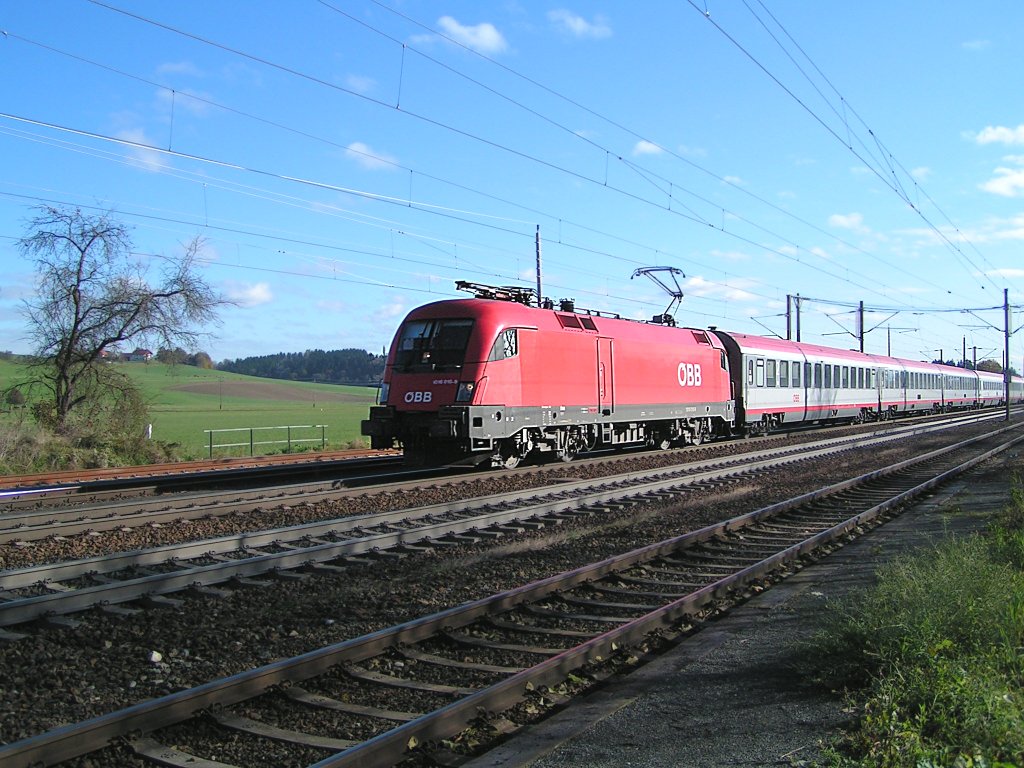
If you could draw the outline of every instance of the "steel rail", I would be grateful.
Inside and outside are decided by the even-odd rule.
[[[779,514],[879,478],[886,478],[979,442],[983,438],[976,438],[849,480],[714,525],[505,592],[389,628],[153,700],[0,747],[0,763],[6,766],[50,765],[84,755],[129,734],[144,733],[182,721],[211,706],[227,706],[254,698],[274,685],[305,680],[325,672],[340,663],[361,661],[403,644],[412,644],[428,638],[442,630],[465,627],[479,619],[672,553],[684,547],[767,520]],[[634,644],[655,628],[671,625],[697,612],[703,605],[867,523],[892,508],[1024,440],[1019,434],[983,453],[914,485],[762,560],[561,653],[432,713],[422,716],[318,762],[314,768],[387,765],[404,757],[410,744],[452,736],[484,712],[501,711],[525,697],[529,688],[558,682],[585,663],[610,656],[614,647]],[[989,438],[1020,427],[1012,426],[1001,429]]]
[[[62,563],[41,565],[0,573],[0,627],[9,627],[46,617],[64,616],[98,606],[118,605],[154,595],[163,596],[191,588],[207,587],[399,547],[420,545],[451,536],[466,535],[527,520],[544,521],[586,507],[626,501],[742,474],[754,473],[851,449],[890,442],[906,435],[887,434],[854,441],[836,439],[770,450],[758,458],[730,457],[725,461],[712,461],[562,484],[548,489],[531,489],[427,506],[243,534]],[[171,567],[173,571],[116,579],[78,588],[55,588],[62,582],[154,566]],[[36,586],[48,593],[22,597],[11,591]],[[912,434],[939,430],[938,425],[912,427]],[[219,562],[189,566],[187,560],[214,558]],[[250,552],[267,546],[286,550],[272,553]],[[323,536],[348,537],[338,541],[320,542]],[[360,531],[384,526],[384,532],[364,533]],[[397,523],[410,527],[397,530],[389,527]]]

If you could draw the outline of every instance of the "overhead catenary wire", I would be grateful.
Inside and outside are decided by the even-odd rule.
[[[746,241],[740,241],[760,249],[764,246],[752,238],[746,238]],[[814,257],[812,253],[808,253],[801,258],[796,260],[798,264],[799,263],[809,263]],[[578,224],[574,224],[570,222],[565,222],[571,226],[579,226],[583,229],[587,229],[588,231],[599,232],[596,228],[588,227]],[[842,275],[830,272],[826,272],[823,274],[827,274],[831,277],[841,280],[845,279]],[[662,177],[658,177],[652,174],[648,176],[659,184],[663,183]],[[705,222],[705,226],[707,226],[706,221],[708,220],[703,215],[697,214],[696,218],[698,221],[693,222],[698,224],[701,219]],[[571,243],[569,239],[566,239],[564,242],[567,247],[580,247],[578,245]],[[639,165],[633,164],[631,165],[635,165],[637,170],[637,174],[649,175],[641,169]],[[776,252],[779,256],[784,256],[792,260],[792,254],[784,254]],[[632,260],[626,263],[640,264],[644,263],[644,262]],[[281,179],[289,178],[286,174],[281,174],[280,177]],[[612,258],[616,258],[615,254],[605,254]],[[480,190],[471,190],[483,194],[487,194]],[[604,236],[611,236],[610,233],[600,233]],[[589,249],[581,247],[581,253]],[[735,236],[734,233],[727,233],[730,237]],[[757,225],[752,222],[746,222],[756,227]],[[624,162],[626,164],[632,164],[627,159]],[[657,250],[664,251],[664,249],[655,249],[651,248],[651,250]],[[768,296],[764,294],[764,298],[768,298]],[[622,160],[622,157],[618,157],[619,160]],[[247,167],[244,172],[248,172]],[[767,229],[763,230],[768,233]],[[403,202],[408,203],[408,200]],[[104,3],[99,5],[105,5]],[[740,219],[741,217],[736,216]],[[104,7],[109,7],[108,5]],[[166,87],[165,85],[161,87]],[[643,246],[646,247],[650,246]],[[681,189],[681,187],[678,188]]]

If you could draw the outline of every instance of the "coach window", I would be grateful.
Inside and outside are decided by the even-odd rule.
[[[858,381],[857,386],[858,389],[865,389],[865,370],[862,368],[858,368],[857,381]]]
[[[789,361],[779,361],[779,387],[789,387]]]
[[[795,388],[799,388],[801,385],[800,374],[801,368],[801,364],[798,362],[794,362],[792,366],[792,386]]]
[[[822,388],[822,363],[814,363],[814,387],[818,389]]]
[[[775,387],[777,380],[777,361],[773,360],[767,360],[765,365],[766,387]]]
[[[765,361],[762,359],[756,359],[755,374],[756,378],[755,382],[757,387],[765,387]]]
[[[514,357],[518,354],[518,345],[517,328],[503,330],[497,337],[487,358],[488,362],[501,360]]]
[[[824,367],[824,388],[829,390],[832,386],[832,366],[826,364]]]
[[[849,366],[842,366],[842,387],[847,390],[850,386],[849,377]]]
[[[749,387],[754,385],[754,359],[748,359],[747,364],[747,383]]]

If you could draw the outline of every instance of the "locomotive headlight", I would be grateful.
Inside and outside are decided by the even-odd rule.
[[[381,384],[379,392],[379,404],[383,405],[387,403],[388,398],[389,394],[390,385],[387,381]]]
[[[456,402],[469,402],[472,400],[476,387],[476,382],[461,382],[458,387],[457,393],[455,398]]]

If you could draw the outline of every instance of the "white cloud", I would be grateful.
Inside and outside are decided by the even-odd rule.
[[[1000,268],[988,271],[985,274],[989,276],[1000,278],[1017,279],[1024,277],[1024,269],[1018,268]]]
[[[867,227],[863,225],[863,216],[859,213],[851,213],[849,214],[834,214],[828,217],[828,224],[834,227],[851,230],[856,232],[865,233],[869,231]]]
[[[269,303],[274,299],[269,285],[264,282],[253,284],[228,281],[224,285],[224,293],[228,300],[241,307],[248,308],[254,307]]]
[[[599,15],[595,17],[593,22],[587,20],[580,16],[565,9],[557,9],[548,12],[548,18],[561,30],[579,38],[600,39],[609,38],[612,34],[612,30],[606,19]]]
[[[365,94],[374,90],[377,84],[376,80],[370,77],[357,75],[348,75],[345,79],[346,86],[351,90],[361,94]]]
[[[979,39],[966,41],[961,44],[962,49],[976,51],[987,49],[991,44],[990,40]]]
[[[157,102],[169,115],[178,110],[184,110],[196,116],[205,116],[213,109],[210,103],[213,99],[210,94],[201,92],[185,90],[168,91],[167,89],[160,89],[157,93]]]
[[[677,149],[678,154],[689,157],[698,157],[702,158],[707,156],[707,150],[700,147],[693,147],[686,145],[680,145]]]
[[[357,162],[364,168],[371,170],[394,169],[397,165],[397,159],[393,156],[374,150],[362,142],[351,142],[346,149],[346,155]]]
[[[744,280],[735,280],[723,282],[711,282],[700,276],[695,276],[685,280],[682,285],[684,295],[697,296],[707,298],[715,298],[733,301],[753,301],[756,297],[744,288],[748,285],[752,285],[754,281]]]
[[[129,149],[131,156],[139,166],[148,171],[159,172],[167,168],[166,156],[157,150],[148,148],[154,146],[154,142],[147,137],[143,129],[129,129],[120,131],[116,134],[117,138],[130,143]]]
[[[165,75],[183,75],[193,77],[203,77],[204,73],[194,64],[188,61],[183,61],[179,62],[169,62],[159,65],[157,69],[158,74]]]
[[[911,177],[918,181],[925,181],[930,177],[932,172],[930,168],[926,167],[919,167],[911,170],[910,173]]]
[[[978,133],[974,138],[975,142],[982,145],[986,144],[997,143],[1010,145],[1015,144],[1024,144],[1024,125],[1020,125],[1015,128],[1011,128],[1003,126],[988,126]]]
[[[1009,167],[1005,166],[994,168],[994,178],[978,186],[983,190],[1004,197],[1017,197],[1024,194],[1024,158],[1017,156],[1009,156],[1004,158],[1005,162],[1012,163],[1018,167]]]
[[[349,309],[349,305],[345,302],[338,300],[322,300],[315,302],[316,308],[325,312],[334,313],[341,313],[346,311]]]
[[[504,52],[508,47],[506,40],[493,24],[484,22],[473,26],[468,26],[461,24],[451,16],[445,16],[439,19],[438,24],[447,36],[463,45],[480,53],[492,54]]]
[[[661,154],[663,151],[661,147],[651,142],[644,140],[642,140],[637,142],[633,149],[632,154],[635,156]]]
[[[407,312],[407,305],[404,300],[396,297],[389,302],[386,302],[378,306],[376,310],[371,314],[374,320],[380,322],[386,322],[403,317]]]

